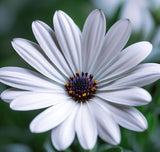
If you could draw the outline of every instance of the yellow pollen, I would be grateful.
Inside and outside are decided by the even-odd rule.
[[[77,72],[76,70],[76,74],[79,74],[78,70]]]
[[[93,77],[93,74],[89,75],[92,77]]]
[[[74,92],[71,90],[70,89],[69,94],[72,94]]]
[[[92,87],[91,90],[91,91],[95,91],[96,89],[96,87]]]
[[[84,97],[88,94],[85,93],[83,93],[82,96]]]
[[[93,82],[96,84],[99,82],[96,80]]]
[[[67,83],[65,83],[65,86],[68,87],[70,85]]]
[[[70,80],[71,79],[74,77],[70,76]]]

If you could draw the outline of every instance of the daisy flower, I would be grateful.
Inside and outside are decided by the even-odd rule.
[[[130,130],[137,131],[143,131],[147,129],[147,122],[144,116],[132,106],[138,106],[148,104],[151,100],[150,94],[145,90],[139,87],[152,83],[160,78],[160,65],[153,63],[138,64],[148,56],[152,49],[152,45],[148,42],[142,42],[136,43],[122,50],[129,38],[131,31],[130,21],[127,19],[120,20],[114,24],[105,35],[106,23],[104,13],[100,10],[94,10],[88,17],[84,25],[82,33],[70,17],[62,11],[56,11],[53,18],[54,31],[42,21],[34,21],[32,25],[32,30],[39,45],[25,39],[17,38],[12,41],[12,44],[17,53],[38,72],[18,67],[6,67],[0,68],[0,82],[13,87],[2,92],[1,99],[10,104],[10,108],[14,110],[25,111],[46,108],[43,112],[38,115],[30,124],[30,130],[34,133],[41,133],[51,130],[51,140],[56,149],[63,150],[70,146],[76,135],[82,147],[88,150],[93,148],[96,142],[98,136],[103,140],[108,143],[115,145],[120,143],[121,138],[119,125]]]

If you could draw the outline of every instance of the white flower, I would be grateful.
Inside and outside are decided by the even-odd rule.
[[[148,104],[151,100],[150,94],[140,87],[151,83],[160,78],[160,65],[152,63],[139,64],[142,60],[146,58],[151,51],[152,45],[148,42],[142,42],[136,43],[122,50],[129,38],[131,32],[131,28],[129,20],[121,20],[114,24],[105,36],[106,26],[106,22],[103,12],[99,10],[94,10],[88,17],[85,23],[82,33],[69,16],[60,10],[56,12],[53,19],[54,27],[55,32],[47,25],[40,21],[34,21],[32,25],[33,32],[39,45],[24,39],[17,38],[12,41],[12,45],[19,55],[29,64],[39,72],[39,73],[26,69],[18,67],[6,67],[0,68],[0,82],[1,82],[14,88],[6,90],[1,94],[1,98],[10,104],[11,109],[22,111],[39,109],[49,107],[41,113],[31,122],[30,127],[31,132],[36,133],[46,132],[52,130],[51,136],[53,144],[58,150],[64,150],[72,143],[76,133],[81,146],[85,149],[92,149],[96,142],[98,136],[105,141],[111,144],[115,145],[119,144],[121,139],[119,125],[125,128],[136,131],[144,131],[147,127],[147,122],[144,116],[132,106],[136,106]]]
[[[131,21],[134,32],[139,33],[141,33],[141,36],[145,37],[143,38],[148,38],[150,35],[154,27],[154,21],[151,13],[150,10],[152,10],[156,8],[160,8],[160,1],[158,0],[97,0],[92,0],[96,7],[100,8],[105,12],[108,17],[114,17],[119,7],[120,8],[121,6],[120,12],[118,15],[119,18],[127,18]]]

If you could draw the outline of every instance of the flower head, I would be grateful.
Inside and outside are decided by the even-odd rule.
[[[106,26],[105,16],[101,10],[94,10],[88,17],[84,25],[82,34],[77,26],[68,15],[61,11],[56,12],[53,19],[54,27],[54,31],[42,21],[34,21],[32,25],[33,32],[39,45],[28,40],[17,38],[12,41],[12,44],[17,53],[38,72],[18,67],[6,67],[0,68],[0,82],[13,87],[2,92],[1,98],[10,104],[11,109],[21,111],[48,108],[41,113],[31,122],[30,127],[31,132],[38,133],[44,132],[52,130],[51,135],[53,145],[59,150],[64,150],[72,143],[76,133],[81,146],[85,149],[92,149],[96,142],[98,136],[105,141],[111,144],[115,145],[119,144],[121,139],[119,125],[125,128],[136,131],[144,131],[147,127],[147,122],[144,116],[137,110],[133,106],[145,105],[151,101],[151,97],[149,93],[140,87],[151,83],[159,79],[160,75],[160,65],[152,63],[139,64],[142,60],[146,58],[151,51],[152,45],[148,42],[142,42],[136,43],[122,50],[129,38],[131,31],[130,21],[126,19],[117,22],[111,28],[105,36]]]

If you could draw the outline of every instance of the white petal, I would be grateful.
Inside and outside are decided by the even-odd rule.
[[[51,92],[52,93],[35,92],[31,92],[27,93],[18,97],[17,97],[11,102],[10,107],[10,108],[14,110],[25,111],[39,109],[48,107],[56,104],[61,103],[65,101],[67,97],[65,94],[65,92],[60,93],[56,93],[55,91],[55,93]]]
[[[117,111],[117,108],[115,109],[117,113],[116,113],[114,117],[115,117],[115,119],[121,126],[130,130],[137,131],[139,132],[144,131],[146,130],[148,126],[147,121],[143,115],[136,109],[132,107],[123,107],[121,110]]]
[[[69,117],[62,123],[58,126],[52,130],[51,136],[52,142],[56,149],[60,151],[62,151],[69,147],[73,141],[75,136],[75,117],[77,113],[77,110],[79,106],[79,104],[77,104],[77,105],[73,110]]]
[[[100,82],[101,81],[110,78],[123,73],[130,69],[134,67],[142,61],[148,56],[152,49],[152,45],[148,42],[138,42],[140,43],[136,43],[128,47],[121,52],[120,55],[115,58],[112,62],[112,63],[109,68],[105,70],[106,71],[102,73],[98,79],[101,79]],[[104,78],[102,79],[100,78]]]
[[[65,83],[65,80],[63,76],[54,68],[44,56],[41,52],[42,52],[41,48],[39,46],[32,42],[24,39],[18,38],[17,38],[12,41],[12,44],[14,48],[17,52],[24,60],[38,71],[47,77],[53,80],[62,84]]]
[[[129,20],[125,19],[124,20],[120,20],[113,25],[109,30],[106,35],[105,38],[102,49],[101,54],[99,56],[99,60],[96,62],[94,70],[95,74],[95,77],[102,73],[105,70],[103,69],[107,69],[108,65],[113,59],[114,58],[119,55],[120,52],[126,44],[130,36],[131,32],[131,25]]]
[[[119,105],[115,104],[113,104],[106,102],[99,98],[94,97],[96,98],[93,100],[97,103],[101,104],[102,105],[108,109],[109,110],[116,121],[118,123],[123,127],[129,129],[129,130],[138,131],[143,131],[147,129],[148,125],[146,120],[144,116],[136,109],[132,107]]]
[[[15,67],[2,67],[4,68],[0,68],[0,82],[10,86],[16,88],[24,90],[35,90],[40,91],[40,90],[45,92],[45,90],[62,90],[63,88],[61,86],[51,82],[51,81],[46,79],[46,78],[39,74],[33,71],[27,69]]]
[[[83,72],[85,72],[92,73],[92,69],[93,67],[96,62],[97,58],[100,53],[100,52],[103,42],[106,29],[106,22],[105,17],[102,11],[100,10],[94,10],[94,11],[90,13],[90,14],[86,20],[86,22],[85,22],[82,34],[82,62]]]
[[[1,99],[6,102],[9,103],[18,96],[22,95],[26,93],[28,93],[28,91],[19,90],[14,88],[9,88],[11,89],[8,89],[2,92],[1,95]]]
[[[141,88],[136,88],[124,89],[112,91],[106,91],[102,89],[104,88],[100,89],[104,91],[100,92],[99,92],[95,95],[103,99],[104,100],[115,103],[123,105],[132,106],[138,106],[148,104],[152,99],[150,94],[145,90]]]
[[[55,105],[47,109],[41,113],[35,118],[32,121],[30,125],[30,128],[31,132],[36,133],[46,132],[47,131],[54,128],[64,121],[71,113],[73,108],[75,105],[75,103],[70,99],[66,99],[65,102],[58,104]]]
[[[147,64],[142,64],[137,66],[135,69],[130,72],[126,74],[126,76],[116,81],[110,85],[103,87],[104,90],[116,89],[130,87],[137,86],[141,87],[149,84],[155,82],[153,81],[158,81],[156,80],[160,79],[160,64],[150,63],[145,63]]]
[[[64,75],[68,77],[68,75],[72,75],[72,73],[64,57],[56,44],[57,41],[56,40],[55,34],[54,32],[48,25],[41,21],[34,21],[32,24],[32,29],[35,36],[39,44],[44,51],[48,57],[52,62]]]
[[[100,105],[95,102],[94,103],[94,98],[92,103],[92,101],[89,102],[89,104],[91,107],[93,111],[94,115],[96,119],[98,131],[98,136],[99,134],[100,138],[109,143],[115,145],[119,144],[121,139],[120,131],[119,127],[108,110],[104,107]]]
[[[73,72],[78,71],[76,70],[80,71],[81,69],[81,49],[81,34],[79,29],[75,23],[73,21],[68,15],[61,11],[56,11],[56,12],[53,19],[54,26],[56,37],[60,46],[61,49]]]
[[[91,112],[87,104],[88,103],[83,103],[85,104],[81,104],[81,106],[77,115],[75,127],[76,129],[78,139],[81,145],[84,149],[88,150],[93,148],[96,142],[97,136],[97,129],[95,120],[93,116],[92,111]]]

